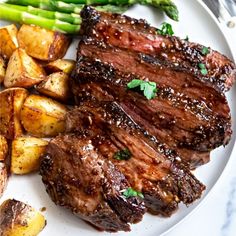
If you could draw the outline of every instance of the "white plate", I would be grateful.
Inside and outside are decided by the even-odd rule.
[[[47,225],[40,235],[42,236],[55,235],[60,236],[71,235],[81,235],[86,236],[111,235],[107,233],[97,231],[63,208],[55,206],[47,194],[38,174],[23,176],[12,176],[10,180],[1,202],[8,198],[14,198],[28,203],[38,209],[42,207],[46,207],[45,215],[47,220]],[[212,161],[208,164],[198,169],[195,173],[198,178],[208,187],[201,199],[188,207],[181,205],[179,211],[170,218],[162,218],[146,214],[142,222],[132,226],[132,231],[128,233],[117,233],[116,236],[156,236],[164,233],[181,221],[195,209],[209,193],[220,177],[230,157],[235,140],[235,135],[228,146],[225,148],[221,147],[211,153]],[[199,1],[193,0],[175,0],[180,12],[180,20],[177,24],[171,20],[175,33],[184,39],[188,35],[191,41],[198,42],[211,47],[232,58],[232,56],[226,40],[212,15]],[[144,18],[157,27],[164,21],[169,21],[162,13],[155,9],[141,6],[136,6],[128,11],[128,15],[138,18]],[[227,93],[228,100],[231,108],[232,117],[236,117],[236,108],[234,99],[236,96],[235,86],[231,91]],[[71,47],[66,56],[68,58],[75,58],[76,50],[76,42],[74,42]],[[233,122],[233,130],[236,131],[235,122]],[[0,26],[6,23],[0,22]]]

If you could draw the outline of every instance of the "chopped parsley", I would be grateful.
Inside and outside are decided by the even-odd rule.
[[[174,32],[172,28],[172,25],[168,23],[164,22],[161,26],[162,26],[161,29],[158,29],[157,32],[162,35],[170,35],[170,36],[174,35]]]
[[[130,187],[128,188],[123,192],[123,196],[127,197],[125,198],[133,197],[137,197],[137,196],[141,198],[144,198],[143,194],[140,192],[136,191]]]
[[[203,55],[207,55],[209,52],[209,48],[207,47],[203,47],[201,52],[202,52]]]
[[[114,158],[118,160],[129,160],[131,158],[131,154],[130,150],[126,148],[126,149],[118,151],[114,154]]]
[[[208,72],[204,63],[199,63],[198,66],[200,69],[202,75],[207,75]]]
[[[184,40],[186,41],[189,41],[189,36],[187,34]]]
[[[148,100],[153,99],[156,95],[157,92],[156,83],[154,82],[145,81],[137,79],[134,79],[127,84],[128,89],[132,89],[139,88],[142,92],[143,90],[144,95]]]

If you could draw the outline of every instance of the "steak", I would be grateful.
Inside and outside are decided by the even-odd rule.
[[[47,148],[46,153],[42,160],[40,167],[40,172],[47,191],[53,201],[58,205],[69,208],[72,212],[84,220],[90,223],[99,229],[113,232],[120,231],[129,231],[130,227],[128,223],[135,223],[140,222],[145,211],[145,207],[142,198],[138,197],[132,197],[126,198],[122,193],[130,186],[124,175],[108,160],[99,152],[96,149],[90,138],[85,135],[73,134],[65,134],[57,137],[51,140]]]
[[[159,86],[157,81],[158,91],[156,98],[148,100],[142,95],[135,91],[127,90],[127,83],[133,79],[142,78],[129,73],[127,74],[115,69],[111,66],[89,58],[80,57],[77,63],[77,68],[72,75],[73,81],[72,89],[76,99],[76,103],[80,104],[86,101],[92,100],[105,101],[117,101],[120,105],[132,119],[146,130],[178,153],[183,161],[190,163],[191,169],[205,163],[209,160],[209,151],[220,145],[227,143],[230,138],[231,128],[229,108],[224,95],[219,93],[211,87],[192,87],[190,93],[180,93],[176,88],[170,87],[171,84]],[[154,72],[152,78],[160,81],[159,75],[154,77]],[[208,99],[202,100],[203,96],[199,97],[204,93]],[[143,62],[143,71],[146,69]]]
[[[205,46],[196,43],[192,43],[174,36],[165,36],[158,33],[158,29],[151,27],[145,20],[137,20],[123,15],[99,12],[88,6],[81,11],[82,23],[80,33],[84,36],[95,38],[99,41],[103,41],[113,46],[147,54],[171,64],[177,65],[190,71],[197,76],[197,78],[220,91],[227,91],[232,85],[236,78],[236,66],[230,59],[216,51],[209,48],[208,47],[209,53],[204,53]],[[207,75],[202,75],[199,68],[199,63],[204,63],[208,71]]]
[[[133,189],[143,193],[145,204],[149,212],[164,216],[170,216],[178,207],[178,203],[182,202],[186,204],[190,204],[201,196],[202,192],[205,188],[179,160],[179,158],[174,153],[158,140],[140,127],[129,117],[117,103],[113,102],[90,102],[73,110],[67,114],[67,131],[82,133],[90,140],[92,145],[98,153],[106,159],[112,162],[125,176]],[[125,151],[129,153],[128,157],[124,159],[115,156],[121,152]]]

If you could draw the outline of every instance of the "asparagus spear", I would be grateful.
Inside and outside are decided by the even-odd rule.
[[[12,21],[19,23],[31,24],[39,26],[48,29],[58,31],[63,33],[74,34],[78,33],[79,29],[80,29],[80,25],[76,25],[61,21],[62,20],[53,19],[49,19],[39,16],[31,14],[27,12],[22,11],[18,9],[14,9],[5,5],[0,3],[0,18],[5,20]]]
[[[8,0],[5,2],[12,4],[27,6],[31,6],[39,8],[46,10],[57,11],[67,13],[74,13],[79,14],[85,4],[89,2],[89,0],[82,0],[81,4],[67,3],[62,1],[48,0],[34,0],[36,1],[28,0]],[[129,7],[124,5],[122,6],[118,5],[118,6],[106,4],[107,5],[101,6],[95,6],[95,9],[102,11],[105,11],[115,13],[121,13],[125,12],[128,8]],[[107,2],[105,3],[109,3],[110,0],[106,0]],[[91,0],[94,1],[96,0]],[[120,0],[123,1],[125,0]]]
[[[30,13],[31,14],[39,16],[50,19],[55,19],[59,20],[73,24],[77,24],[77,25],[81,23],[81,18],[79,14],[72,13],[70,14],[64,13],[45,10],[39,9],[41,8],[37,8],[30,6],[21,6],[10,4],[5,4],[5,6],[6,6],[13,9]]]
[[[172,19],[177,21],[178,19],[178,10],[176,6],[173,2],[172,0],[59,0],[61,1],[55,0],[33,0],[35,1],[29,0],[9,0],[6,2],[21,5],[29,5],[40,8],[50,10],[56,10],[69,13],[79,13],[83,4],[100,5],[107,5],[108,3],[114,5],[119,5],[117,6],[125,5],[130,6],[137,3],[144,5],[151,5],[162,10]],[[126,10],[121,9],[121,13]],[[112,9],[113,9],[111,6],[110,11],[113,12]],[[118,10],[114,10],[115,13]]]

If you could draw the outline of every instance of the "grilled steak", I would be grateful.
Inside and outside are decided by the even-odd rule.
[[[209,87],[199,86],[191,87],[190,92],[184,87],[181,94],[177,88],[170,87],[171,83],[165,86],[163,81],[161,87],[157,81],[158,89],[157,97],[151,100],[147,100],[143,95],[131,90],[127,90],[127,83],[136,78],[142,78],[135,75],[124,73],[110,66],[91,59],[82,57],[78,61],[76,70],[73,74],[73,92],[78,104],[87,100],[110,101],[116,100],[129,115],[137,123],[172,149],[176,150],[183,160],[189,162],[192,168],[209,161],[209,155],[208,150],[213,149],[219,145],[226,144],[230,138],[231,130],[229,108],[224,95]],[[161,80],[165,80],[153,74],[152,79]],[[208,98],[204,100],[202,96],[203,92]],[[143,62],[143,70],[147,70]],[[192,150],[202,151],[197,152]]]
[[[189,204],[201,196],[201,194],[205,187],[192,175],[178,159],[175,153],[162,144],[154,137],[150,135],[131,120],[118,104],[113,102],[96,102],[96,105],[91,102],[89,104],[80,106],[67,114],[67,131],[83,133],[91,141],[91,145],[104,157],[112,162],[125,176],[133,189],[143,192],[145,204],[149,211],[154,214],[160,214],[164,216],[170,216],[177,208],[180,201]],[[125,150],[131,154],[124,160],[114,155]]]
[[[123,174],[108,160],[105,159],[102,154],[97,151],[90,138],[84,135],[68,134],[67,135],[59,136],[51,140],[46,151],[47,154],[43,157],[40,168],[40,172],[47,191],[54,202],[58,205],[64,206],[68,208],[73,212],[99,229],[113,232],[118,231],[129,231],[130,227],[128,223],[135,223],[140,221],[145,211],[144,203],[140,197],[134,197],[126,198],[122,193],[130,186]]]
[[[104,12],[99,12],[88,6],[81,11],[82,22],[80,34],[95,38],[100,41],[102,40],[107,43],[116,47],[123,48],[154,56],[158,59],[177,65],[180,67],[185,68],[193,73],[202,81],[221,91],[226,91],[231,87],[236,78],[236,68],[233,62],[218,52],[215,51],[208,48],[209,53],[204,52],[205,47],[198,44],[189,42],[173,36],[164,36],[159,34],[156,28],[152,27],[143,20],[137,20],[123,15],[106,13]],[[199,63],[203,63],[207,66],[208,74],[206,75],[202,75],[199,68]]]

